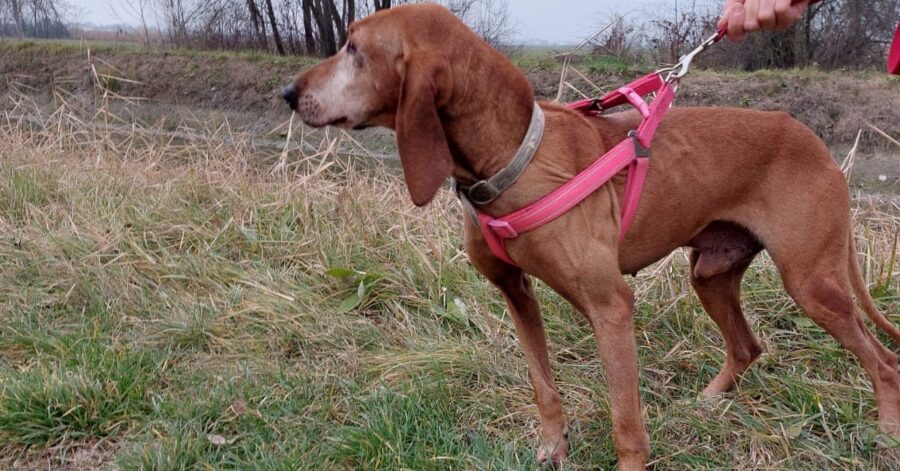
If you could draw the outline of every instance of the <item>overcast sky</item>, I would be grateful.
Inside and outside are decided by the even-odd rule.
[[[648,8],[657,8],[661,5],[674,5],[676,0],[507,0],[512,23],[515,29],[514,39],[519,40],[542,40],[558,43],[574,43],[596,31],[606,20],[610,14],[619,13],[632,17],[637,17]],[[82,21],[99,24],[137,23],[123,11],[116,12],[116,8],[109,7],[120,3],[115,0],[73,0],[74,4],[82,9]],[[691,0],[682,0],[681,5],[688,4]]]

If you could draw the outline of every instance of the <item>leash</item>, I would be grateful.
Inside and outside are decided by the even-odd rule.
[[[684,77],[688,72],[694,57],[719,42],[727,36],[727,25],[719,29],[711,36],[704,41],[697,47],[691,51],[681,56],[678,61],[674,66],[657,71],[657,73],[666,73],[666,82],[670,82]],[[805,0],[792,0],[790,5],[795,5],[803,2]],[[821,1],[822,0],[809,0],[808,7]],[[900,28],[898,28],[898,34],[900,34]]]
[[[634,218],[649,168],[651,144],[657,128],[674,100],[679,80],[687,74],[695,57],[725,37],[728,29],[722,28],[694,49],[680,57],[675,65],[655,71],[598,98],[581,100],[568,104],[568,108],[593,117],[599,116],[603,111],[625,104],[631,104],[641,114],[641,121],[637,128],[628,132],[626,138],[570,180],[547,195],[523,208],[504,216],[495,218],[477,209],[476,205],[490,203],[516,181],[532,158],[540,142],[543,129],[543,114],[535,103],[531,124],[522,145],[512,162],[494,176],[467,187],[454,181],[454,186],[464,206],[478,225],[492,253],[508,264],[518,266],[511,258],[506,249],[506,241],[551,222],[579,204],[623,170],[627,170],[624,198],[621,206],[619,240],[623,240]],[[649,105],[643,97],[655,93],[655,97]]]

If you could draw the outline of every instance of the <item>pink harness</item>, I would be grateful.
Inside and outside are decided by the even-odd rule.
[[[640,113],[643,118],[638,128],[628,133],[628,137],[572,179],[549,194],[524,208],[502,217],[494,218],[476,209],[470,204],[481,230],[490,249],[497,257],[512,265],[517,266],[507,253],[505,242],[523,233],[536,229],[566,213],[606,183],[619,172],[627,168],[627,179],[622,207],[619,240],[623,239],[635,215],[649,165],[649,149],[657,127],[674,99],[674,84],[687,73],[692,60],[695,56],[722,39],[728,32],[723,27],[696,48],[681,57],[676,65],[647,75],[598,99],[587,99],[572,103],[568,107],[590,116],[596,116],[603,110],[630,102]],[[888,64],[889,73],[900,74],[900,24],[898,26]],[[656,96],[649,106],[642,97],[655,92]],[[668,72],[666,78],[661,77],[662,72]],[[811,0],[809,4],[816,3],[820,0]],[[793,5],[801,0],[792,0]],[[492,199],[498,195],[494,191]]]
[[[628,137],[572,179],[549,194],[524,208],[502,217],[496,218],[476,210],[479,225],[490,249],[495,255],[507,263],[516,266],[506,251],[505,241],[526,232],[536,229],[566,213],[606,183],[619,172],[627,168],[627,180],[621,214],[620,240],[624,237],[634,217],[645,180],[649,162],[649,148],[658,125],[674,99],[674,89],[671,83],[666,83],[658,73],[651,73],[598,99],[587,99],[568,104],[569,108],[591,116],[598,116],[600,111],[627,103],[632,105],[641,113],[642,121],[637,129],[630,132]],[[649,106],[642,97],[655,92],[656,96]]]

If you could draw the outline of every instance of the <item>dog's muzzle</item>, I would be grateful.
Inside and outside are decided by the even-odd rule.
[[[293,111],[297,109],[298,98],[295,85],[293,84],[287,86],[282,89],[282,96]]]

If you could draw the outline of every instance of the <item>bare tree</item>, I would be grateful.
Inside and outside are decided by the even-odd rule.
[[[312,12],[318,28],[319,34],[318,42],[320,55],[329,56],[335,54],[338,46],[336,34],[333,25],[331,9],[333,2],[332,0],[315,0]]]
[[[326,56],[336,53],[346,41],[350,23],[365,15],[399,5],[421,0],[376,0],[370,1],[348,0],[124,0],[118,1],[108,0],[110,4],[140,20],[145,37],[149,37],[149,16],[157,14],[159,24],[169,42],[182,47],[235,49],[248,48],[275,52],[279,54],[310,54]],[[444,4],[472,26],[476,31],[493,44],[499,44],[509,33],[506,0],[441,0]],[[4,2],[51,1],[47,0],[0,0],[0,5]]]
[[[707,5],[698,5],[696,0],[688,2],[675,2],[669,7],[662,6],[655,8],[655,13],[652,15],[647,29],[651,48],[655,53],[655,61],[662,63],[673,63],[685,52],[701,41],[704,36],[714,31],[718,12],[710,9]]]
[[[9,35],[20,38],[29,37],[49,38],[68,37],[68,31],[66,23],[73,10],[71,5],[65,0],[0,0],[0,35]],[[11,23],[4,17],[13,19]]]
[[[810,61],[829,68],[848,66],[855,67],[882,62],[900,16],[900,0],[832,0],[814,5],[809,11],[810,19],[802,25],[809,28],[803,35],[809,37],[804,51]]]
[[[764,31],[749,35],[743,42],[736,44],[726,42],[721,46],[698,58],[699,64],[750,70],[762,68],[785,68],[817,65],[825,68],[866,67],[882,63],[900,15],[900,0],[831,0],[818,3],[808,8],[803,19],[787,31],[774,32]],[[683,0],[667,6],[658,6],[651,14],[651,19],[644,29],[647,48],[655,52],[652,61],[670,63],[713,31],[719,15],[720,1],[700,0]]]
[[[634,49],[639,48],[639,44],[640,38],[635,35],[636,29],[634,25],[630,23],[622,15],[613,15],[606,32],[597,38],[594,54],[614,57],[623,61],[628,61],[636,59],[632,57]]]
[[[121,8],[121,13],[139,21],[142,33],[142,42],[145,44],[150,41],[150,35],[148,23],[148,15],[153,14],[157,3],[155,0],[107,0],[108,7],[113,11],[116,16],[119,16]]]
[[[317,54],[319,49],[313,26],[314,7],[313,0],[302,0],[304,29],[304,36],[306,48],[306,52],[310,54]]]
[[[15,35],[20,38],[24,38],[24,30],[22,16],[22,9],[20,0],[10,0],[11,4],[12,13],[15,23]]]
[[[256,4],[255,0],[245,0],[250,15],[250,19],[260,48],[266,50],[267,46],[265,24],[259,9]]]
[[[272,31],[273,38],[277,51],[281,55],[285,55],[285,50],[284,45],[281,37],[279,33],[278,25],[273,5],[271,0],[265,0],[267,9],[268,16],[270,23]]]

